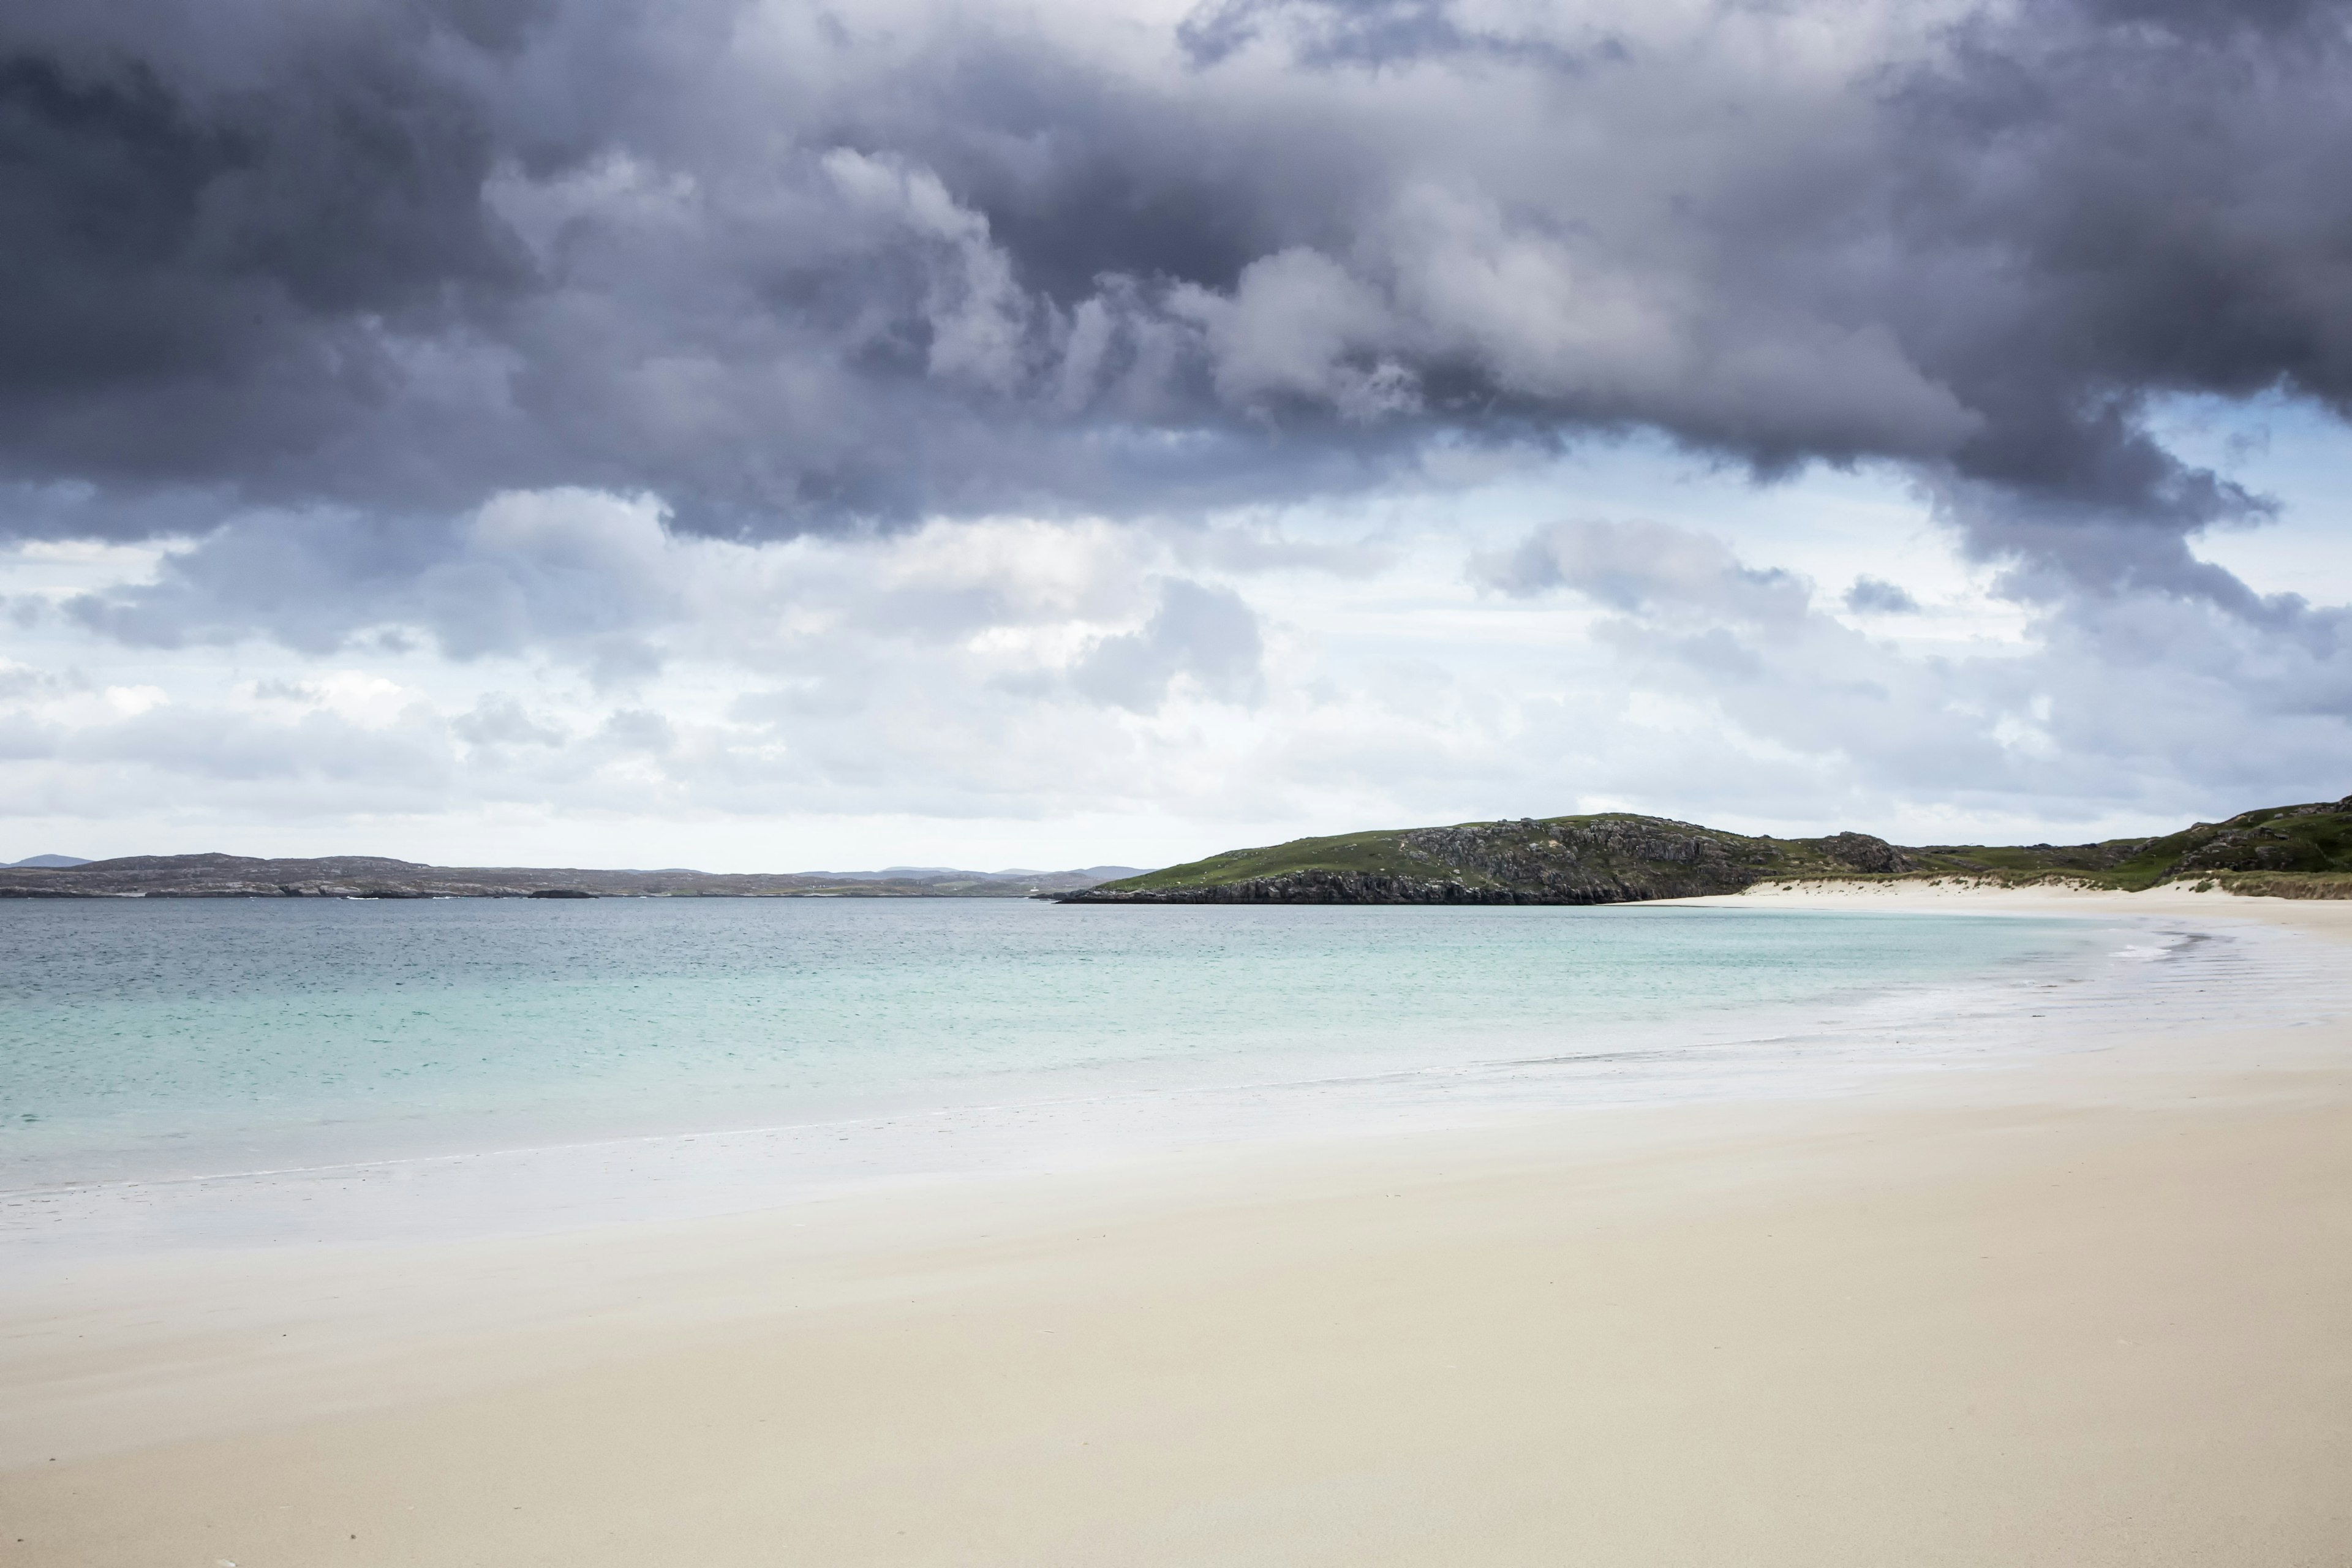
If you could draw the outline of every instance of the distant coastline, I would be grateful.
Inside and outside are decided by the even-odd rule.
[[[2002,886],[2055,884],[2129,892],[2185,881],[2205,890],[2307,899],[2352,899],[2352,795],[2339,801],[2259,808],[2163,836],[2060,846],[1904,846],[1853,830],[1805,838],[1774,838],[1627,813],[1503,820],[1303,838],[1150,871],[1121,866],[983,872],[933,867],[894,867],[873,872],[709,873],[697,870],[439,867],[378,857],[262,858],[217,854],[135,857],[83,862],[53,854],[0,868],[0,899],[312,897],[379,899],[715,897],[1032,898],[1086,904],[1330,904],[1591,905],[1724,896],[1771,882],[1952,880]]]
[[[1108,866],[1050,872],[975,872],[940,868],[893,868],[884,871],[719,874],[677,868],[646,871],[576,868],[437,867],[377,857],[262,858],[217,854],[120,858],[57,867],[0,867],[0,899],[328,897],[370,899],[504,898],[572,899],[669,897],[1020,898],[1060,895],[1139,873],[1134,867]]]

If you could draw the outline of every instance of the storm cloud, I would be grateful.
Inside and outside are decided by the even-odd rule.
[[[700,0],[345,0],[331,5],[25,0],[0,30],[0,464],[19,486],[5,525],[51,534],[194,531],[253,506],[444,520],[505,490],[575,485],[659,496],[680,530],[757,536],[1003,511],[1157,512],[1353,489],[1408,475],[1440,446],[1571,442],[1583,433],[1647,426],[1769,475],[1813,460],[1888,459],[1916,468],[1979,552],[2079,582],[2227,594],[2178,543],[2265,502],[2166,451],[2143,417],[2154,395],[2285,391],[2342,412],[2352,394],[2352,123],[2345,5],[2028,0],[2000,5],[1522,6],[1473,0],[1212,0],[1190,12]]]
[[[1282,826],[1622,805],[1815,829],[1941,821],[2126,824],[2341,790],[2352,742],[2352,617],[2340,574],[2287,557],[2335,479],[2237,459],[2192,411],[2341,437],[2352,385],[2352,4],[2171,0],[1208,0],[1181,5],[815,0],[19,0],[0,11],[0,744],[18,808],[66,823],[184,798],[226,821],[493,818],[1048,820],[1066,814]]]

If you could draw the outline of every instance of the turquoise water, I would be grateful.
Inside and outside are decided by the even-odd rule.
[[[994,900],[674,900],[565,901],[118,900],[0,904],[0,1188],[263,1168],[280,1161],[359,1160],[1084,1097],[1638,1054],[1670,1067],[1676,1049],[1754,1033],[1759,1017],[2073,975],[2115,945],[2115,932],[2086,921],[1702,909],[1124,909]]]

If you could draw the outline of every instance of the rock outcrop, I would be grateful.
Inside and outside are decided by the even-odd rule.
[[[1906,873],[1920,868],[1920,862],[1912,855],[1881,838],[1848,830],[1827,837],[1803,841],[1838,863],[1857,871],[1873,874]]]

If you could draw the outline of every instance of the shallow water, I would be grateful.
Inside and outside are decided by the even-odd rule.
[[[1109,908],[999,900],[253,900],[0,903],[0,1189],[489,1150],[653,1133],[872,1117],[909,1110],[1606,1057],[1637,1047],[1672,1078],[1675,1054],[1764,1026],[1788,1011],[2076,975],[2118,945],[2111,930],[2078,921],[1685,909]]]

